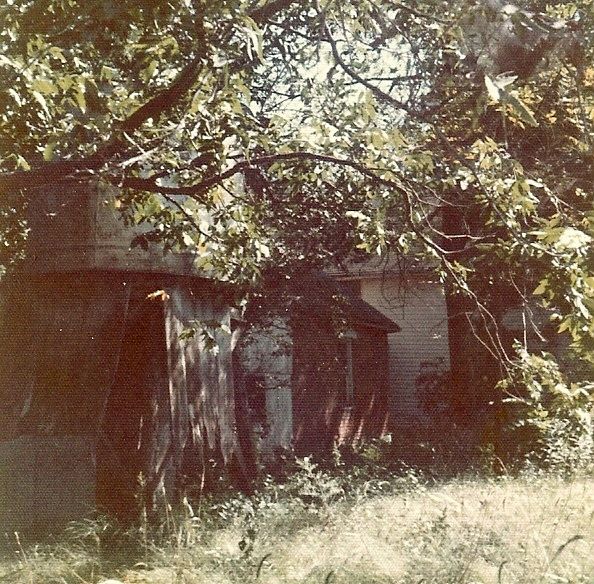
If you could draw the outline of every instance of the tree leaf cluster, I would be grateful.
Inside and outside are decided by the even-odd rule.
[[[152,226],[137,243],[163,242],[170,249],[191,251],[206,275],[239,282],[252,282],[336,264],[363,253],[388,254],[400,265],[415,261],[436,266],[449,294],[460,297],[460,311],[504,369],[513,363],[515,351],[498,330],[506,307],[541,302],[584,358],[591,358],[594,347],[593,224],[594,18],[592,0],[506,4],[494,0],[396,2],[392,0],[225,0],[216,3],[194,0],[112,2],[108,0],[12,0],[0,9],[0,180],[6,223],[4,246],[18,257],[25,228],[18,199],[34,201],[33,192],[72,178],[104,181],[121,188],[120,207],[127,220]]]

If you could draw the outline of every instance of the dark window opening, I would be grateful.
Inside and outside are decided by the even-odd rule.
[[[247,404],[250,411],[253,423],[261,425],[263,429],[266,428],[267,422],[266,399],[266,386],[264,374],[249,374],[245,376],[245,388]]]

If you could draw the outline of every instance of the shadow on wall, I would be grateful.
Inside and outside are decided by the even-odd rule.
[[[293,328],[294,341],[293,390],[293,417],[295,448],[297,455],[330,451],[336,442],[341,445],[353,444],[362,439],[381,436],[388,427],[388,354],[386,332],[363,326],[355,326],[356,339],[347,340],[340,338],[330,319],[318,318],[299,318]]]

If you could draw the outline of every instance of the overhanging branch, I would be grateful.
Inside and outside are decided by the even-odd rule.
[[[353,160],[305,151],[298,151],[294,152],[274,154],[251,158],[250,160],[243,160],[237,163],[224,172],[208,177],[193,185],[174,187],[159,185],[153,178],[127,177],[117,183],[121,186],[138,190],[170,195],[178,195],[189,196],[202,201],[202,196],[211,188],[221,183],[248,168],[261,167],[266,167],[278,162],[299,161],[314,161],[352,168],[368,178],[375,184],[403,192],[404,188],[400,183],[377,175],[373,170],[362,164]]]
[[[44,187],[49,184],[77,176],[88,176],[99,170],[125,149],[127,145],[121,137],[120,132],[133,132],[139,128],[150,118],[154,119],[169,111],[179,103],[196,82],[205,66],[200,56],[195,56],[184,68],[170,86],[150,99],[117,126],[117,135],[100,147],[95,154],[75,160],[65,160],[45,163],[31,170],[0,173],[0,192],[10,192]],[[262,6],[253,9],[247,13],[257,25],[264,25],[268,19],[294,4],[298,4],[300,0],[271,0]],[[218,34],[218,43],[225,39],[225,34]]]
[[[197,80],[204,65],[200,56],[197,56],[185,67],[170,87],[158,94],[138,109],[126,120],[121,124],[121,128],[127,132],[137,130],[147,119],[157,117],[175,106]],[[261,25],[279,12],[298,2],[298,0],[272,0],[262,6],[249,11],[248,15],[256,24]],[[229,33],[228,29],[218,36],[218,44],[224,44],[228,39]]]

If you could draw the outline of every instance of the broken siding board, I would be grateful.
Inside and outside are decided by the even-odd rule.
[[[217,306],[218,317],[222,326],[217,332],[216,337],[218,349],[217,358],[219,370],[219,381],[218,386],[220,398],[218,415],[220,430],[221,449],[225,462],[229,461],[230,454],[236,450],[235,420],[234,413],[235,406],[234,399],[232,361],[232,340],[230,332],[231,322],[229,307]]]
[[[191,431],[194,441],[199,440],[197,447],[207,446],[212,451],[220,450],[224,459],[228,460],[236,448],[236,440],[234,430],[234,409],[231,370],[231,341],[229,332],[230,312],[217,291],[205,287],[192,287],[172,289],[169,293],[168,305],[170,324],[169,350],[175,379],[185,408],[183,423]],[[194,330],[194,334],[182,340],[182,332],[191,326]]]
[[[146,462],[141,464],[145,480],[145,502],[151,507],[159,506],[178,491],[183,476],[200,477],[204,471],[205,450],[211,450],[210,454],[228,460],[235,449],[234,416],[231,385],[227,370],[230,366],[230,337],[221,330],[215,333],[215,342],[218,352],[211,350],[204,341],[200,324],[229,321],[229,311],[218,292],[202,282],[176,278],[162,283],[165,293],[147,302],[147,290],[154,290],[158,282],[153,283],[152,288],[145,282],[143,292],[136,286],[135,296],[141,304],[150,309],[150,314],[143,315],[142,311],[135,316],[143,322],[157,310],[160,314],[159,321],[149,325],[153,334],[146,339],[147,346],[141,350],[148,355],[142,383],[151,387],[148,398],[152,404],[152,413],[148,432],[142,437],[146,444]],[[154,365],[151,360],[163,347],[163,365]],[[194,336],[184,334],[190,326],[198,328]],[[146,498],[155,495],[151,501]]]
[[[165,331],[167,347],[169,400],[171,419],[172,443],[181,451],[185,448],[189,435],[190,426],[186,364],[186,356],[184,350],[185,343],[183,337],[184,323],[192,319],[192,306],[186,299],[183,291],[177,286],[169,290],[164,304],[165,312]]]
[[[188,339],[184,344],[184,357],[186,365],[186,382],[188,406],[188,412],[192,445],[197,449],[202,450],[205,438],[203,425],[200,421],[201,417],[202,397],[201,393],[202,389],[201,378],[202,373],[201,369],[200,350],[198,344],[195,339]]]
[[[207,299],[196,300],[196,305],[199,309],[201,323],[194,340],[197,344],[200,360],[200,405],[198,409],[200,424],[205,430],[206,442],[210,450],[216,450],[217,442],[217,423],[216,419],[218,396],[218,376],[216,368],[216,360],[213,354],[214,348],[210,346],[210,336],[213,332],[205,323],[212,322],[213,318],[212,306]]]
[[[93,271],[37,277],[29,273],[4,290],[3,300],[13,302],[10,315],[4,313],[5,325],[0,331],[4,350],[0,356],[0,393],[9,407],[0,409],[0,420],[8,423],[1,436],[3,452],[19,454],[17,434],[26,432],[47,437],[79,434],[98,450],[92,456],[100,463],[86,478],[98,488],[97,499],[108,510],[130,513],[139,507],[135,495],[140,493],[148,509],[164,500],[159,494],[174,494],[185,471],[193,470],[197,476],[204,468],[203,459],[196,455],[196,444],[203,445],[203,438],[227,462],[236,450],[236,440],[231,365],[231,342],[225,326],[214,334],[218,354],[206,347],[200,334],[186,342],[182,337],[183,330],[195,320],[229,324],[228,287],[222,290],[203,279],[139,274],[107,274]],[[147,298],[151,292],[164,288],[171,292],[166,303],[161,297]],[[109,495],[116,489],[123,497],[117,509]],[[9,423],[23,414],[20,425]],[[4,491],[15,487],[14,482],[3,486]],[[22,459],[14,468],[25,467]]]
[[[151,491],[163,483],[163,470],[168,468],[172,432],[169,410],[167,355],[165,345],[163,305],[160,299],[148,300],[144,282],[135,282],[133,298],[125,328],[118,370],[107,401],[98,448],[98,505],[123,517],[132,515],[139,506],[135,496],[139,494],[150,509],[152,501],[147,499]]]

